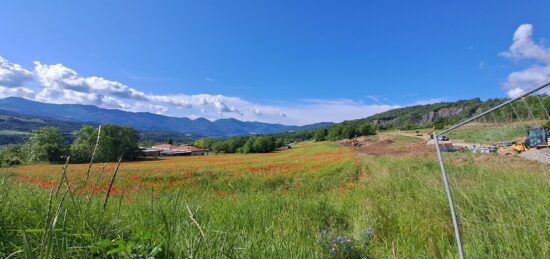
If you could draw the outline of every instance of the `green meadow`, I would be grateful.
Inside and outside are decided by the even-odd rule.
[[[67,179],[60,182],[63,165],[33,165],[0,170],[0,258],[153,258],[435,258],[456,258],[456,248],[448,206],[435,153],[414,153],[396,156],[362,154],[329,142],[305,142],[293,149],[267,154],[236,155],[232,154],[201,157],[186,157],[120,164],[118,172],[115,164],[93,165],[88,183],[84,184],[87,165],[69,165],[66,171]],[[550,256],[550,174],[540,165],[513,157],[454,153],[445,155],[460,222],[466,256],[470,258],[546,258]],[[404,146],[418,144],[418,140],[401,136],[393,140]]]

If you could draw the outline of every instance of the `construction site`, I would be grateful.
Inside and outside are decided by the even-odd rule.
[[[455,139],[439,140],[439,146],[443,152],[469,152],[473,154],[496,154],[504,156],[518,156],[522,158],[548,164],[550,163],[550,129],[543,127],[535,128],[519,129],[525,132],[525,136],[512,139],[504,140],[498,143],[491,144],[482,142],[469,142],[463,139]],[[416,156],[420,156],[433,155],[434,150],[435,140],[431,137],[433,133],[429,129],[421,131],[396,131],[379,133],[378,136],[362,137],[358,137],[351,140],[344,140],[340,142],[343,146],[353,147],[358,152],[370,155]],[[412,139],[406,143],[394,141],[393,139],[400,136]],[[495,129],[496,125],[492,124],[485,124],[485,128]],[[471,125],[468,129],[478,128],[483,125]]]

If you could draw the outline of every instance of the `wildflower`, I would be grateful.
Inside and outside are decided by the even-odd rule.
[[[328,234],[328,230],[326,229],[322,229],[320,233],[321,237],[325,238],[325,236],[326,238]]]
[[[336,252],[336,247],[332,247],[329,251],[330,254],[335,254]]]
[[[371,238],[374,236],[374,230],[370,225],[365,231],[365,233],[366,237]]]

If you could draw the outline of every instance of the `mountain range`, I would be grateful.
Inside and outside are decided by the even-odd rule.
[[[294,126],[256,122],[241,121],[231,118],[212,121],[202,118],[194,119],[173,117],[144,112],[131,112],[114,109],[110,109],[100,108],[92,105],[70,104],[55,104],[38,102],[16,97],[8,97],[0,100],[0,110],[14,114],[25,115],[23,120],[30,120],[29,116],[33,116],[38,120],[61,123],[72,123],[76,126],[83,124],[114,124],[131,127],[141,131],[170,132],[180,133],[198,136],[217,136],[222,137],[253,134],[264,134],[312,129],[329,125],[333,123],[320,123],[303,126]],[[7,128],[1,128],[0,130],[7,130]]]
[[[335,123],[321,123],[304,126],[292,126],[255,122],[245,122],[234,119],[220,119],[213,122],[202,118],[193,120],[186,118],[178,118],[142,112],[136,113],[112,109],[105,109],[90,105],[68,104],[54,104],[42,103],[14,97],[0,99],[0,144],[20,143],[27,139],[32,130],[40,127],[51,126],[60,128],[63,134],[69,141],[73,137],[71,133],[86,124],[96,125],[108,123],[133,127],[140,132],[140,137],[143,141],[156,142],[172,139],[182,143],[187,143],[201,136],[212,136],[227,137],[254,133],[263,134],[308,130],[329,126]],[[351,121],[356,122],[364,121],[376,126],[378,130],[385,129],[407,129],[429,127],[441,127],[454,124],[505,101],[507,99],[499,98],[486,100],[472,99],[413,106],[395,109],[384,112],[365,118]],[[515,105],[513,110],[507,106],[490,118],[501,121],[517,117],[527,119],[531,117],[540,118],[545,118],[550,108],[550,96],[527,96],[522,104]]]

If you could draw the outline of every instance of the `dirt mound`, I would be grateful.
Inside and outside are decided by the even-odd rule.
[[[354,147],[355,150],[361,153],[369,155],[380,156],[384,155],[401,156],[422,156],[430,154],[433,154],[433,148],[423,143],[411,143],[397,142],[393,140],[389,139],[383,139],[383,140],[367,142],[368,143],[359,143],[363,145]]]
[[[384,145],[388,144],[392,144],[396,141],[394,141],[390,139],[385,139],[380,141],[376,144],[379,144]]]

